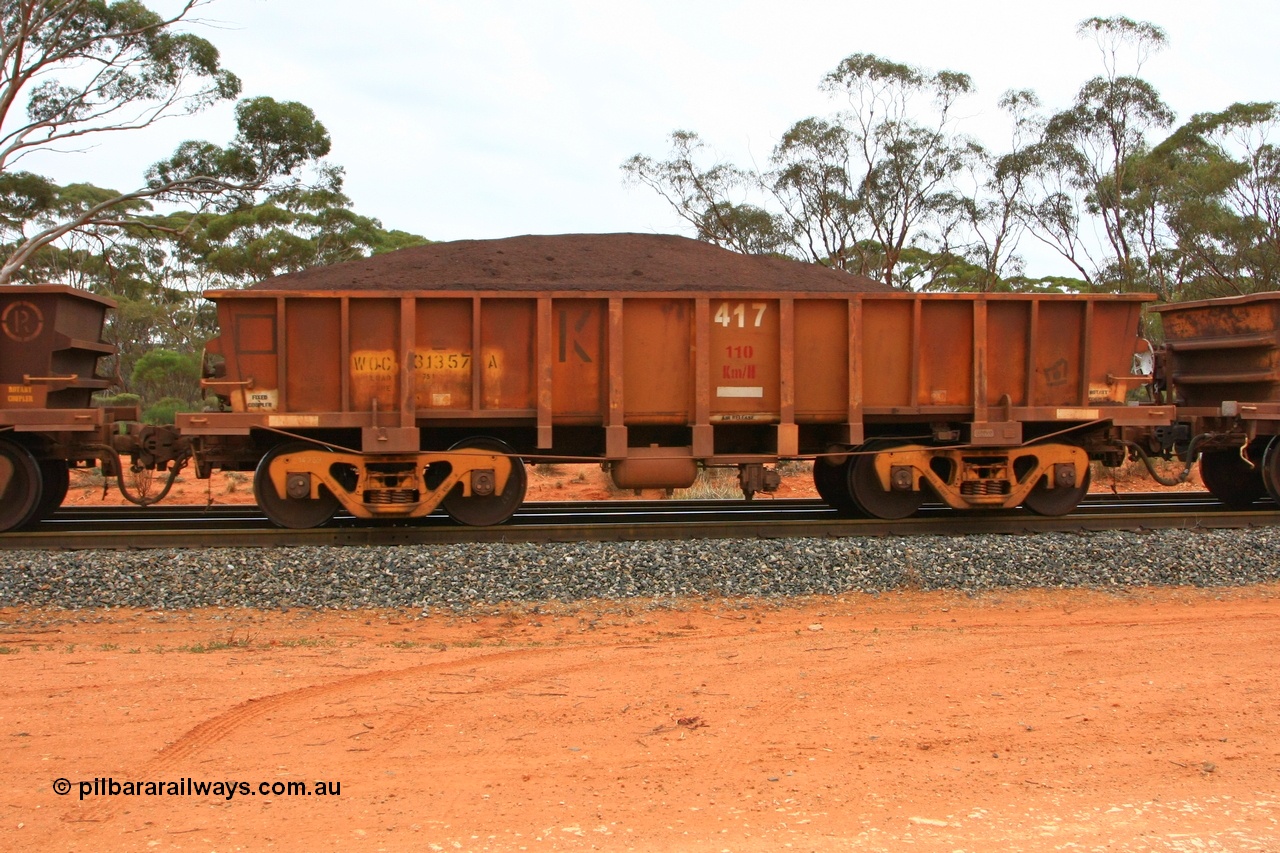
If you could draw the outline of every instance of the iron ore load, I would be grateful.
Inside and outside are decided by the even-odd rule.
[[[1112,430],[1169,419],[1168,409],[1126,406],[1127,393],[1146,380],[1131,373],[1143,296],[950,295],[893,292],[868,279],[793,261],[746,257],[676,236],[574,235],[438,244],[267,280],[247,290],[207,293],[217,305],[221,336],[208,344],[209,379],[225,411],[178,416],[178,431],[196,443],[203,476],[210,466],[255,470],[258,503],[275,522],[295,528],[322,524],[341,507],[360,518],[407,518],[443,508],[463,524],[494,524],[506,520],[524,499],[523,461],[603,461],[620,489],[687,487],[702,466],[737,466],[744,495],[777,488],[776,461],[816,456],[815,483],[829,504],[889,519],[911,514],[929,494],[957,508],[1025,506],[1040,513],[1068,513],[1088,488],[1089,458],[1105,453]]]

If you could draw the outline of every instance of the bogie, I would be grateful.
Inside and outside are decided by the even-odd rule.
[[[305,442],[290,442],[278,445],[265,454],[255,473],[254,488],[259,505],[276,525],[293,528],[317,527],[329,521],[341,507],[361,519],[411,519],[426,516],[442,505],[460,523],[479,525],[496,524],[507,520],[523,500],[527,480],[522,462],[509,447],[496,439],[465,440],[447,451],[391,454],[356,453]]]

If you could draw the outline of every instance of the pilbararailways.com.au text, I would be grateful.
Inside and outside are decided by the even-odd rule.
[[[314,782],[292,781],[280,781],[255,783],[235,780],[205,781],[187,777],[175,780],[134,780],[118,781],[111,777],[96,777],[91,780],[81,780],[74,784],[66,778],[59,778],[53,782],[53,790],[61,796],[68,794],[74,789],[78,790],[80,800],[92,797],[130,796],[135,797],[219,797],[229,801],[236,797],[267,796],[341,796],[341,782],[319,780]]]

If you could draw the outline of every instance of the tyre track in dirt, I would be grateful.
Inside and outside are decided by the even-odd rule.
[[[172,742],[162,748],[149,760],[126,776],[132,779],[156,779],[202,752],[233,736],[269,713],[291,707],[307,705],[364,689],[433,675],[468,674],[489,664],[552,656],[564,648],[524,648],[484,653],[465,658],[406,667],[401,669],[376,671],[245,700],[189,729]],[[638,652],[623,660],[592,660],[576,666],[542,669],[517,677],[491,681],[480,689],[463,691],[424,689],[425,695],[441,697],[450,702],[462,702],[510,690],[550,677],[578,673],[604,667],[629,666],[642,656]],[[391,713],[384,728],[388,734],[383,736],[380,751],[391,749],[423,712],[415,708]],[[73,822],[105,822],[125,804],[109,798],[98,800],[68,819]],[[463,667],[470,668],[468,673],[450,672]]]
[[[159,750],[151,759],[129,774],[129,778],[152,779],[173,768],[179,763],[217,744],[264,715],[288,706],[311,702],[363,688],[448,670],[477,660],[471,657],[463,661],[453,660],[429,663],[393,670],[380,670],[282,692],[246,699],[187,730],[176,739]],[[120,808],[112,798],[96,801],[71,820],[94,822],[105,821]],[[508,660],[528,655],[539,650],[516,649],[483,655],[482,659],[488,661]]]
[[[186,730],[139,767],[124,774],[129,779],[156,779],[239,733],[271,713],[311,705],[370,688],[431,676],[467,675],[483,680],[485,664],[506,664],[550,656],[549,665],[513,678],[487,681],[474,690],[425,689],[420,693],[451,704],[464,704],[544,680],[582,674],[601,669],[659,670],[669,658],[693,655],[724,642],[722,636],[704,637],[681,634],[642,644],[619,644],[603,649],[597,658],[572,667],[555,666],[554,659],[560,652],[580,649],[577,642],[549,648],[517,648],[390,670],[380,670],[244,700]],[[389,753],[427,712],[421,709],[405,709],[388,714],[379,728],[379,742],[373,754]],[[69,822],[105,824],[127,805],[127,800],[101,798],[63,818]],[[636,729],[636,740],[682,730],[679,719],[673,717],[654,726]],[[797,706],[796,702],[769,701],[770,716],[787,718]],[[794,633],[791,629],[773,628],[756,632],[755,637],[788,636]],[[623,657],[605,657],[604,651],[627,652]],[[675,654],[653,659],[666,650]],[[439,706],[434,706],[430,713],[439,714]],[[486,750],[476,754],[484,758]]]

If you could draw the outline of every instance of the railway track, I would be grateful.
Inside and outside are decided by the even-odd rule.
[[[1204,492],[1091,494],[1072,515],[1055,518],[1040,517],[1020,511],[961,514],[939,505],[925,505],[915,517],[897,521],[842,518],[818,500],[698,501],[616,501],[596,503],[527,503],[508,524],[495,527],[462,527],[440,512],[411,524],[376,524],[340,516],[327,527],[308,530],[276,529],[256,506],[71,507],[62,509],[32,529],[0,535],[0,549],[74,550],[95,549],[447,544],[482,542],[620,541],[646,539],[838,537],[844,536],[1006,534],[1075,531],[1262,527],[1280,524],[1275,504],[1265,499],[1246,511],[1232,511]]]

